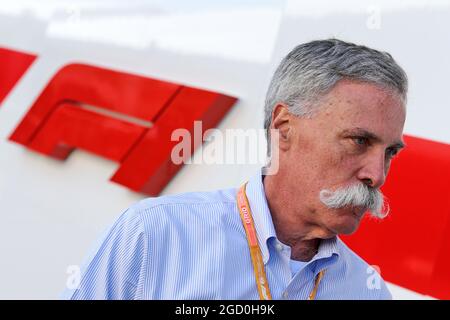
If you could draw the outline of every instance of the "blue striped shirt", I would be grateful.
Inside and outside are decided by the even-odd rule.
[[[178,194],[145,199],[128,208],[117,220],[94,249],[82,268],[79,286],[75,289],[67,289],[62,296],[67,299],[259,299],[246,236],[236,203],[237,187],[215,191]],[[247,195],[253,216],[271,293],[274,299],[307,299],[313,288],[315,276],[322,270],[327,269],[319,286],[316,299],[390,299],[391,295],[378,273],[352,251],[337,237],[321,242],[318,252],[312,260],[302,265],[294,274],[291,269],[290,248],[277,239],[264,191],[261,172],[250,180],[247,186]]]

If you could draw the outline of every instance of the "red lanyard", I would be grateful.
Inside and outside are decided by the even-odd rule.
[[[246,186],[246,183],[239,188],[237,196],[237,202],[241,218],[246,234],[251,256],[252,263],[253,265],[255,278],[260,300],[270,300],[272,299],[266,275],[263,261],[260,248],[258,243],[256,230],[254,224],[251,211],[245,190]],[[319,285],[324,275],[325,270],[321,270],[317,275],[315,279],[314,287],[307,300],[314,300],[316,296]]]

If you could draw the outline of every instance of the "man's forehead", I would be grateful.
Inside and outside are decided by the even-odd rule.
[[[403,128],[406,115],[405,105],[399,96],[383,89],[373,84],[356,82],[344,80],[339,83],[322,101],[322,109],[318,115],[327,127],[331,122],[335,126],[343,128],[346,130],[358,131],[368,137],[378,141],[388,140],[392,141],[401,142]]]
[[[383,88],[375,84],[364,82],[358,82],[350,80],[340,80],[331,91],[322,98],[319,104],[322,104],[323,110],[328,113],[335,114],[344,113],[348,116],[350,113],[356,116],[374,116],[374,114],[387,115],[386,111],[392,111],[396,113],[402,113],[406,112],[404,102],[398,93],[386,88]]]

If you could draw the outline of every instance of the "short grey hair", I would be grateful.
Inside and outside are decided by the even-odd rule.
[[[281,61],[273,76],[266,95],[264,125],[268,141],[268,151],[270,155],[270,127],[272,119],[272,112],[277,103],[284,102],[288,107],[290,112],[298,116],[312,117],[316,110],[314,102],[322,96],[326,94],[342,79],[348,79],[371,83],[393,91],[399,94],[404,103],[406,103],[408,80],[405,72],[395,61],[389,53],[378,51],[374,49],[336,39],[328,39],[326,40],[318,40],[298,45]]]

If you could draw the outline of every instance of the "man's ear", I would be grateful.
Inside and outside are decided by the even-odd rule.
[[[292,116],[288,109],[287,105],[283,103],[278,103],[274,108],[272,112],[272,118],[271,129],[278,130],[279,136],[279,148],[284,151],[288,150],[292,141]]]

